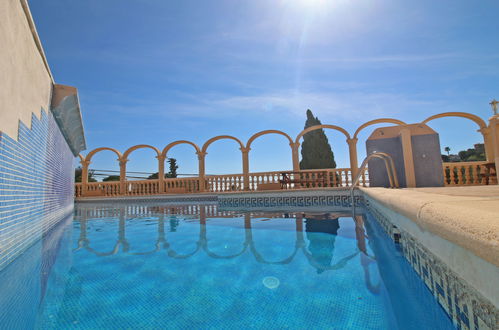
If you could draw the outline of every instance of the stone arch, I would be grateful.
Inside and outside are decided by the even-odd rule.
[[[169,150],[175,146],[181,144],[187,144],[192,146],[195,150],[197,154],[201,151],[199,147],[194,143],[190,141],[184,140],[179,140],[168,144],[162,151],[161,154],[161,156],[166,157]]]
[[[483,137],[484,142],[485,154],[487,161],[493,161],[493,157],[494,153],[493,148],[493,141],[492,141],[489,128],[483,119],[473,114],[464,112],[446,112],[430,116],[420,123],[426,124],[430,121],[441,118],[448,117],[459,117],[467,119],[472,121],[480,127],[477,131],[481,133]]]
[[[398,125],[406,125],[406,123],[402,121],[397,119],[387,118],[379,118],[381,119],[377,119],[369,121],[365,123],[358,127],[354,134],[353,139],[356,139],[361,130],[369,126],[380,123],[390,123]]]
[[[122,160],[127,160],[129,155],[134,151],[142,148],[146,148],[154,150],[156,152],[156,156],[160,156],[161,152],[155,147],[150,145],[140,144],[141,145],[136,145],[131,147],[125,151],[122,158],[124,159]]]
[[[303,131],[299,133],[295,140],[296,145],[297,144],[301,141],[300,140],[305,134],[315,130],[322,129],[324,128],[331,129],[339,131],[345,135],[348,141],[349,138],[350,140],[350,135],[344,128],[334,125],[316,125],[307,128],[303,130]]]
[[[78,158],[79,158],[81,164],[83,164],[84,160],[85,162],[85,157],[82,156],[84,155],[78,154]]]
[[[90,162],[93,156],[97,153],[102,151],[107,150],[114,152],[118,157],[118,161],[120,161],[122,158],[122,154],[117,150],[113,148],[107,147],[99,147],[101,148],[97,148],[88,153],[85,159],[85,161]]]
[[[432,120],[445,117],[460,117],[468,119],[476,123],[480,128],[481,129],[487,128],[487,125],[483,119],[473,114],[462,112],[444,112],[446,113],[442,113],[431,116],[420,123],[425,124]]]
[[[239,145],[241,150],[244,149],[244,145],[243,144],[240,140],[235,137],[228,135],[221,135],[212,138],[205,142],[205,143],[202,148],[202,152],[205,153],[209,146],[214,142],[218,140],[224,139],[228,139],[236,141]]]
[[[241,255],[247,250],[248,244],[244,243],[243,248],[240,252],[231,255],[225,256],[221,256],[214,253],[208,248],[207,244],[203,246],[203,248],[206,254],[210,257],[214,259],[232,259],[237,257]]]
[[[350,143],[351,139],[350,135],[344,128],[334,125],[316,125],[305,129],[296,136],[295,142],[292,147],[293,151],[293,171],[300,171],[298,148],[299,149],[300,144],[300,140],[305,134],[318,129],[326,128],[336,130],[344,134],[346,138],[346,141],[349,146],[349,150],[350,166],[352,169],[352,176],[354,176],[356,172],[356,151],[351,149]]]
[[[187,259],[191,257],[197,253],[200,250],[201,246],[201,242],[198,241],[196,244],[196,249],[189,253],[185,254],[179,254],[174,250],[170,247],[170,244],[166,244],[164,248],[166,250],[168,257],[170,257],[176,259]]]
[[[293,141],[291,137],[287,134],[286,133],[279,130],[265,130],[257,133],[250,137],[248,141],[247,140],[246,148],[249,149],[254,141],[255,140],[259,137],[268,134],[278,134],[283,136],[287,138],[291,146],[292,143],[293,145]]]
[[[297,253],[300,247],[296,246],[295,247],[295,248],[291,255],[279,261],[269,261],[264,258],[258,251],[256,248],[254,243],[252,242],[250,245],[250,249],[255,258],[256,261],[263,264],[281,265],[288,264],[293,260]]]

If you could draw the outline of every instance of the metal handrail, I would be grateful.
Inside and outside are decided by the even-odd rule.
[[[352,206],[353,213],[355,209],[354,196],[354,190],[358,183],[361,177],[364,172],[369,160],[373,158],[379,158],[384,160],[390,184],[390,188],[399,188],[399,183],[394,163],[392,158],[389,154],[382,152],[373,152],[364,159],[355,178],[352,182],[352,185],[350,191],[350,195]]]

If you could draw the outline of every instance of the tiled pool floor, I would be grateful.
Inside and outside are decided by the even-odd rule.
[[[151,207],[108,210],[78,212],[74,219],[59,228],[60,235],[32,248],[44,250],[42,266],[32,268],[38,281],[23,290],[35,290],[38,294],[19,304],[19,308],[36,310],[25,314],[32,315],[33,327],[47,329],[76,328],[84,329],[107,328],[133,329],[172,328],[303,328],[328,329],[453,329],[450,320],[416,274],[378,224],[361,216],[355,218],[335,213],[224,213],[176,214],[176,208]],[[2,321],[14,325],[17,312],[11,310],[9,314],[3,311]],[[24,263],[11,266],[26,269],[33,258],[27,258]],[[12,272],[2,272],[4,284],[5,276],[14,276]]]

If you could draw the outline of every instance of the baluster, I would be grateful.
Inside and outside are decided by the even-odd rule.
[[[478,178],[478,182],[482,185],[485,185],[486,183],[486,178],[487,170],[485,166],[482,165],[484,164],[481,164],[477,166],[477,172],[478,170],[480,174]],[[490,182],[489,183],[490,185]]]
[[[467,185],[471,185],[471,174],[470,176],[471,165],[466,165],[464,168],[465,172],[464,174],[465,184]]]
[[[452,186],[456,185],[456,174],[455,170],[457,169],[456,166],[451,165],[450,167],[449,165],[450,171],[450,176],[451,180],[450,181],[450,185]]]
[[[458,180],[457,184],[459,185],[463,185],[464,184],[463,175],[463,168],[465,167],[461,166],[458,166],[457,169],[457,174]]]

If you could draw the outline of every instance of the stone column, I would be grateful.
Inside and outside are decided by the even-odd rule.
[[[491,162],[495,162],[495,167],[496,173],[499,173],[499,119],[499,115],[495,115],[489,119],[490,137],[489,137],[491,142],[490,145],[492,150],[491,154],[490,159]],[[499,184],[499,175],[498,177],[497,184]],[[489,160],[489,156],[487,153],[487,160]]]
[[[406,185],[408,188],[412,188],[416,187],[416,181],[414,165],[412,146],[411,137],[411,131],[407,128],[405,128],[400,131],[402,146],[404,165],[406,181]]]
[[[158,193],[162,194],[165,193],[165,187],[164,189],[165,181],[165,162],[166,156],[162,155],[160,155],[156,157],[158,160]]]
[[[206,189],[205,184],[205,158],[207,153],[205,152],[199,151],[201,152],[197,152],[199,165],[198,164],[199,180],[199,191],[203,193]]]
[[[249,184],[249,152],[252,148],[240,148],[240,149],[242,153],[243,176],[243,190],[247,191],[248,190],[250,189]]]
[[[348,143],[349,149],[350,167],[351,169],[352,183],[358,173],[358,164],[357,145],[358,139],[356,138],[351,138],[346,140],[347,144]]]
[[[87,191],[88,179],[89,166],[91,162],[86,160],[80,162],[82,166],[82,179],[81,177],[82,188],[81,195],[84,197]]]
[[[300,143],[290,143],[290,144],[292,151],[293,169],[294,172],[300,171],[299,156],[299,151]]]
[[[491,117],[489,120],[489,127],[482,128],[477,131],[483,135],[484,143],[484,147],[485,151],[486,159],[489,162],[494,162],[494,143],[491,134],[491,129],[492,125],[491,121],[495,117]]]
[[[126,187],[126,164],[128,160],[129,159],[121,159],[119,160],[120,168],[120,195],[125,195],[127,194]]]

